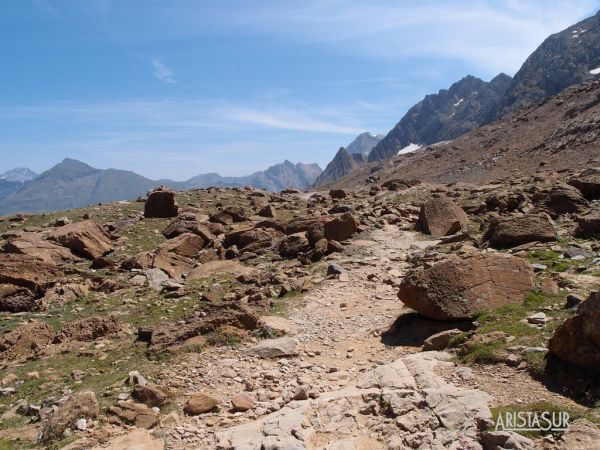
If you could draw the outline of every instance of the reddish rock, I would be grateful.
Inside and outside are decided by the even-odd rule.
[[[92,341],[98,338],[114,334],[120,331],[122,326],[115,316],[92,316],[75,320],[75,321],[65,324],[54,340],[55,344],[68,341]]]
[[[409,272],[402,282],[398,296],[403,303],[425,316],[437,320],[457,320],[474,318],[476,313],[491,310],[508,304],[521,302],[531,291],[534,287],[533,269],[527,261],[521,258],[502,254],[473,252],[463,256],[454,256],[427,269],[420,268]]]
[[[324,237],[329,240],[342,241],[348,239],[358,231],[358,221],[349,213],[345,213],[330,219],[326,219],[323,226],[324,232]]]
[[[159,418],[159,413],[146,405],[140,403],[122,402],[117,405],[113,406],[108,409],[108,413],[114,415],[122,422],[129,425],[133,425],[139,428],[143,428],[148,429],[153,427],[158,424]]]
[[[600,323],[600,292],[593,292],[578,308],[576,315],[565,320],[556,330],[548,345],[549,351],[556,356],[561,359],[576,365],[592,369],[596,371],[600,371],[600,329],[597,324]]]
[[[600,198],[600,168],[589,168],[585,170],[577,176],[570,179],[567,183],[578,189],[584,197],[590,200]]]
[[[455,234],[462,229],[466,228],[469,222],[467,215],[459,205],[449,198],[445,197],[436,197],[428,200],[422,205],[420,210],[418,224],[419,229],[424,233],[436,236],[443,236]]]
[[[158,246],[158,251],[164,251],[173,253],[177,255],[189,258],[196,258],[198,254],[205,244],[205,241],[197,235],[189,233],[184,233]]]
[[[245,394],[236,394],[231,399],[232,406],[234,411],[242,411],[242,412],[250,410],[254,407],[254,401],[249,395]]]
[[[582,213],[589,210],[590,204],[582,195],[580,191],[574,187],[567,185],[559,185],[546,189],[540,190],[532,196],[533,203],[540,209],[548,213],[551,217],[556,218],[562,214],[575,213]]]
[[[71,263],[78,259],[69,249],[50,241],[44,240],[33,234],[25,233],[18,238],[9,240],[2,246],[2,250],[6,253],[11,253],[27,255],[47,264],[56,264]]]
[[[600,238],[600,213],[595,212],[584,216],[577,217],[577,221],[578,225],[575,233],[576,237],[579,237],[585,239]]]
[[[109,253],[113,250],[112,240],[97,223],[91,220],[85,220],[85,221],[69,224],[59,228],[50,234],[49,238],[68,248],[74,253],[80,256],[93,260]]]
[[[508,248],[518,246],[533,241],[546,242],[556,240],[556,232],[550,220],[544,215],[529,214],[509,217],[493,217],[490,222],[484,236],[484,240],[489,241],[490,245],[495,248]]]
[[[51,326],[42,322],[33,322],[18,327],[11,331],[0,336],[0,360],[25,359],[36,357],[46,347],[51,343],[54,337],[54,332]]]
[[[189,415],[197,415],[209,412],[215,410],[219,404],[218,400],[205,394],[201,393],[194,393],[188,399],[184,408],[184,412]]]

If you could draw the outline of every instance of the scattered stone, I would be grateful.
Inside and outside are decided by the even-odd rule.
[[[193,393],[188,399],[184,408],[184,412],[189,415],[197,415],[206,413],[215,410],[218,406],[220,402],[216,399],[205,394],[201,393]]]

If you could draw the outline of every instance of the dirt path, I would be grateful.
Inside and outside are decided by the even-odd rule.
[[[252,344],[236,348],[213,348],[201,353],[191,353],[176,365],[165,369],[163,381],[179,391],[181,408],[191,393],[202,392],[221,400],[219,411],[195,416],[182,416],[179,423],[164,427],[167,448],[261,448],[260,445],[273,444],[275,448],[283,448],[348,449],[364,450],[394,448],[394,438],[399,448],[405,448],[407,441],[414,448],[431,448],[436,443],[461,438],[467,447],[472,437],[453,415],[446,423],[443,412],[425,406],[433,389],[440,389],[438,403],[450,411],[457,409],[465,423],[472,424],[476,414],[490,412],[484,402],[493,400],[482,391],[476,373],[468,369],[468,381],[453,363],[437,361],[447,359],[447,354],[428,356],[417,347],[384,345],[381,335],[405,309],[397,298],[397,291],[390,282],[400,280],[407,269],[406,256],[436,243],[422,240],[422,235],[390,227],[372,231],[368,239],[355,241],[351,251],[332,260],[347,271],[348,279],[325,281],[304,296],[300,306],[290,312],[288,326],[295,331],[296,356],[287,358],[259,358],[247,350]],[[239,394],[249,395],[255,406],[246,412],[232,412],[230,398]],[[387,396],[391,408],[400,408],[394,414],[409,422],[400,424],[381,413],[381,400]],[[379,379],[382,372],[392,380],[391,391],[384,382],[364,382],[365,378]],[[406,410],[406,392],[415,397]],[[454,437],[454,427],[463,433]]]

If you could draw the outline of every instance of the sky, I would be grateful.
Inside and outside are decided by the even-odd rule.
[[[183,180],[201,173],[215,172],[230,176],[245,175],[285,160],[326,165],[340,146],[346,145],[362,131],[386,134],[410,107],[426,95],[447,87],[469,73],[488,81],[502,71],[513,76],[525,59],[547,37],[600,10],[600,0],[457,1],[453,0],[251,0],[1,0],[0,11],[0,172],[24,165],[40,173],[67,157],[79,159],[95,167],[133,170],[147,177]]]

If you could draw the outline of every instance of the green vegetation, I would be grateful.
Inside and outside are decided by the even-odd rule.
[[[465,363],[473,363],[490,364],[503,361],[509,347],[518,346],[532,347],[545,345],[545,334],[552,332],[560,323],[572,313],[560,308],[565,302],[565,295],[549,295],[535,290],[520,303],[503,306],[495,310],[479,314],[477,318],[479,325],[470,341],[466,341],[468,334],[464,333],[454,338],[451,345],[461,347],[460,360]],[[523,356],[531,373],[538,376],[542,374],[546,364],[542,353],[530,353]],[[552,319],[542,328],[531,326],[523,321],[528,315],[539,311],[544,311],[546,315]],[[476,336],[498,331],[506,333],[515,338],[508,342],[504,340],[494,339],[478,341]]]

